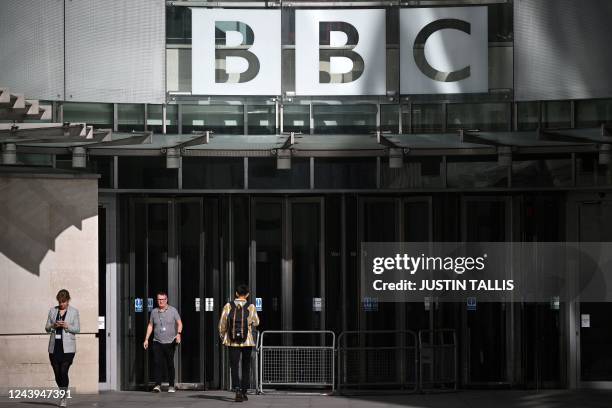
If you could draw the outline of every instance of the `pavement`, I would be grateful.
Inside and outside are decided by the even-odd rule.
[[[104,392],[94,395],[74,395],[68,404],[69,407],[158,408],[183,408],[192,407],[215,408],[220,407],[244,408],[251,407],[264,408],[271,407],[278,408],[282,407],[301,408],[319,407],[342,408],[352,407],[361,408],[393,408],[397,407],[420,408],[592,408],[612,408],[612,390],[581,390],[577,391],[557,390],[536,391],[514,390],[464,390],[450,393],[434,394],[426,394],[351,396],[301,395],[282,393],[267,393],[263,395],[249,395],[249,401],[239,403],[233,402],[233,394],[222,391],[179,391],[173,394],[165,392],[158,394],[139,391]],[[3,395],[0,399],[0,407],[29,408],[27,407],[41,408],[57,406],[57,401],[45,399],[27,400],[10,400]]]

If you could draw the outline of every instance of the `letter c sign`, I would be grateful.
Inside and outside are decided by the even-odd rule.
[[[400,93],[405,94],[472,93],[479,92],[488,92],[488,46],[487,13],[486,7],[450,7],[448,8],[408,8],[400,10]]]

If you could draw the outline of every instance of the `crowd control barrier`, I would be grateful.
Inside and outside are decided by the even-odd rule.
[[[333,393],[335,386],[335,334],[331,331],[265,331],[260,334],[258,343],[259,369],[259,392],[263,393],[265,388],[281,388],[290,387],[309,388],[330,387]]]
[[[420,357],[419,360],[419,388],[424,392],[437,391],[455,391],[457,388],[457,340],[455,330],[449,329],[438,329],[436,330],[420,330],[418,336]]]
[[[388,390],[398,390],[406,392],[415,392],[418,388],[418,364],[417,335],[413,332],[408,330],[404,331],[383,330],[379,331],[346,331],[341,333],[338,338],[338,383],[337,388],[339,393],[343,394],[356,393],[365,393]]]

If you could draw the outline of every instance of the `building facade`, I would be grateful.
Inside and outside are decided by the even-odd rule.
[[[461,302],[371,303],[360,296],[359,257],[362,242],[515,242],[608,242],[612,234],[612,213],[610,156],[612,113],[612,59],[606,50],[612,6],[605,1],[499,0],[323,2],[315,1],[60,1],[5,1],[0,8],[1,85],[38,99],[49,115],[38,123],[84,123],[93,128],[90,139],[42,140],[32,135],[8,143],[16,148],[16,162],[2,165],[57,169],[81,168],[100,175],[98,182],[98,273],[99,331],[99,387],[134,390],[149,385],[151,360],[141,346],[152,301],[157,290],[166,290],[185,321],[184,340],[177,354],[178,380],[183,387],[214,388],[227,386],[227,365],[216,332],[217,316],[236,283],[247,282],[260,302],[263,330],[391,331],[453,329],[457,336],[457,380],[460,387],[568,388],[612,385],[612,334],[605,319],[612,307],[608,302],[484,302],[471,309]],[[75,154],[86,153],[86,164],[74,165]]]

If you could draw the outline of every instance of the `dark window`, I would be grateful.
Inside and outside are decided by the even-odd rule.
[[[447,186],[450,188],[476,188],[499,187],[508,187],[508,166],[499,166],[497,156],[468,156],[466,157],[449,157],[447,164]]]
[[[113,172],[114,162],[113,157],[103,156],[89,156],[87,162],[87,168],[89,172],[95,173],[100,175],[100,179],[98,180],[98,184],[99,188],[113,188]]]
[[[118,131],[123,132],[140,131],[144,131],[144,120],[145,122],[144,108],[144,104],[117,104],[118,114]]]
[[[249,189],[309,189],[310,171],[309,158],[291,158],[291,169],[276,169],[277,164],[276,158],[249,158],[248,165]]]
[[[408,133],[409,127],[411,127],[411,133],[429,133],[444,132],[444,123],[443,106],[440,104],[416,104],[412,106],[412,121],[410,121],[410,113],[407,105],[403,110],[404,118],[403,122],[404,133]]]
[[[315,188],[320,189],[372,189],[376,188],[376,158],[369,157],[365,158],[315,158]]]
[[[114,162],[113,157],[105,156],[87,156],[87,166],[85,171],[90,173],[99,174],[98,185],[99,188],[113,188],[113,172]],[[56,155],[56,168],[74,170],[72,166],[72,155]]]
[[[53,165],[53,154],[25,153],[17,153],[17,163],[22,165],[33,166],[44,166],[49,167]]]
[[[521,102],[517,104],[517,115],[518,121],[517,126],[517,130],[521,131],[530,130],[534,130],[538,128],[539,124],[539,102]]]
[[[138,189],[142,188],[151,189],[172,189],[178,187],[178,169],[166,169],[166,157],[119,157],[118,164],[119,188],[124,189]]]
[[[612,124],[612,99],[605,100],[584,100],[575,102],[577,115],[576,118],[576,127],[598,127],[604,124],[608,125]]]
[[[198,157],[182,157],[183,175],[183,188],[188,189],[242,189],[244,186],[244,175],[243,158],[208,157],[204,158]]]
[[[64,122],[79,123],[85,123],[96,128],[105,128],[112,129],[113,125],[113,104],[97,103],[77,103],[65,102],[63,105],[63,118]]]
[[[275,126],[275,117],[276,119],[275,105],[260,105],[256,106],[248,105],[248,116],[247,120],[248,126],[248,134],[254,134],[259,135],[264,134],[275,134],[276,131]]]
[[[468,103],[464,104],[447,104],[447,129],[451,130],[460,129],[475,129],[483,131],[505,131],[510,129],[510,104],[506,103]]]
[[[542,124],[544,128],[567,128],[571,127],[571,101],[550,101],[542,103]]]
[[[510,2],[502,4],[494,4],[488,6],[488,31],[489,42],[506,42],[513,41],[513,4]]]
[[[283,111],[283,132],[293,132],[307,134],[309,133],[310,119],[310,109],[308,105],[285,105]]]
[[[313,110],[315,133],[322,134],[363,134],[374,133],[376,130],[376,123],[377,105],[314,105]]]
[[[147,106],[147,130],[152,131],[159,134],[163,133],[163,114],[162,105],[152,104]],[[166,134],[178,134],[178,105],[166,105]]]
[[[191,19],[191,9],[188,7],[184,7],[166,6],[166,40],[167,44],[191,44],[191,30],[192,26]]]
[[[244,121],[243,112],[244,106],[240,105],[182,105],[182,133],[190,133],[194,131],[199,131],[212,130],[217,133],[222,134],[244,134],[244,129],[243,125]]]
[[[442,162],[440,157],[409,157],[404,160],[404,167],[400,168],[389,168],[389,160],[386,156],[381,159],[381,187],[390,189],[427,188],[438,188],[442,187],[441,166]]]
[[[513,157],[512,170],[512,183],[513,187],[555,187],[570,186],[572,182],[572,163],[570,154],[549,154],[547,155],[516,155]]]
[[[399,133],[399,105],[392,104],[387,104],[385,105],[380,105],[381,111],[381,118],[380,127],[381,131],[386,132],[395,133]]]

